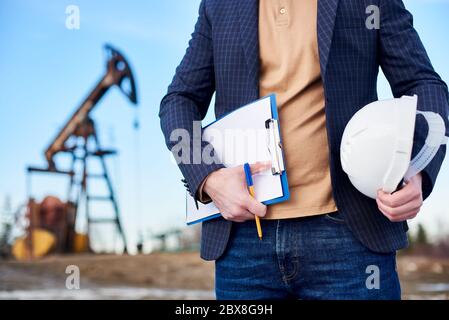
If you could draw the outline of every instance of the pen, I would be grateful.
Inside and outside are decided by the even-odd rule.
[[[255,194],[254,189],[252,177],[250,166],[248,163],[245,163],[244,166],[245,175],[247,184],[248,190],[251,196],[251,197],[255,198]],[[258,236],[261,241],[262,239],[262,230],[259,216],[255,215],[255,218]]]

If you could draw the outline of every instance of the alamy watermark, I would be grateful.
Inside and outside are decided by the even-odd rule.
[[[270,145],[269,132],[266,128],[256,129],[240,129],[236,128],[221,130],[210,128],[207,131],[203,132],[200,121],[194,121],[192,131],[182,128],[176,129],[171,132],[169,139],[172,146],[171,151],[176,164],[231,164],[248,162],[252,163],[262,159],[270,160]],[[216,150],[220,150],[220,154],[216,154]]]
[[[370,5],[366,8],[365,12],[368,16],[365,21],[365,25],[368,30],[376,30],[380,29],[380,10],[378,6],[374,5]]]
[[[68,30],[79,30],[80,28],[80,10],[79,6],[75,5],[68,5],[65,10],[66,19],[65,20],[65,25]]]
[[[66,281],[65,283],[66,289],[71,290],[79,290],[80,288],[80,271],[78,266],[74,265],[68,265],[66,268],[65,272],[68,276],[66,277]]]
[[[367,289],[369,290],[376,289],[380,289],[380,268],[376,265],[370,265],[366,267],[365,273],[370,275],[366,278],[365,284]]]

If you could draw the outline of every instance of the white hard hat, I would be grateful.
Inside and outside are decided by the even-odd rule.
[[[374,102],[367,105],[357,112],[348,123],[343,134],[340,151],[340,155],[342,167],[347,174],[351,182],[360,192],[369,197],[375,199],[380,188],[389,193],[396,191],[400,183],[409,179],[424,169],[433,158],[441,145],[446,143],[445,134],[446,130],[443,118],[438,113],[417,111],[417,95],[412,97],[406,96],[395,99]],[[415,123],[417,114],[423,115],[429,126],[428,134],[425,144],[415,158],[411,161]]]

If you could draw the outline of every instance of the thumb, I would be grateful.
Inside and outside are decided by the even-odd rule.
[[[260,217],[264,217],[266,214],[267,208],[266,206],[250,196],[248,193],[248,197],[245,205],[248,211],[255,215],[259,216]]]
[[[251,164],[250,163],[251,174],[255,175],[254,174],[262,172],[270,169],[271,167],[271,162],[269,161],[265,161],[267,162],[258,162]]]

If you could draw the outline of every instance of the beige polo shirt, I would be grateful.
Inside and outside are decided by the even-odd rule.
[[[259,0],[260,92],[261,97],[272,93],[276,93],[289,187],[291,196],[289,201],[268,207],[267,219],[281,219],[317,215],[332,212],[337,210],[332,194],[329,164],[329,156],[325,114],[325,102],[323,84],[321,78],[317,39],[317,0]]]

